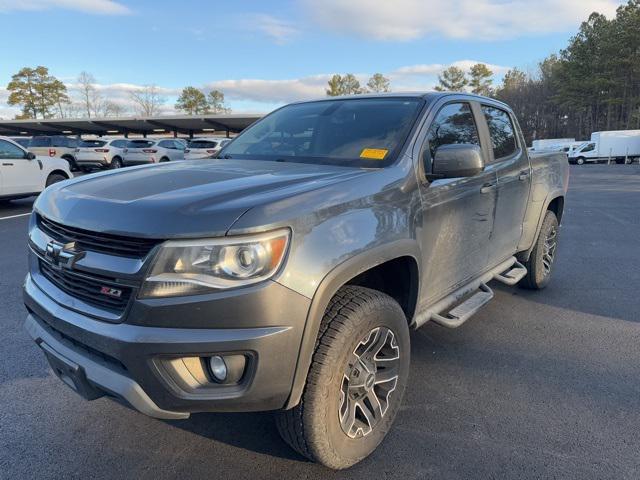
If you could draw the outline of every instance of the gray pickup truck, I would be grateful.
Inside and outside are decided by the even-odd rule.
[[[327,99],[284,106],[252,125],[223,149],[218,159],[147,166],[86,176],[52,186],[37,198],[29,227],[29,272],[24,285],[24,300],[29,313],[25,326],[60,378],[87,399],[113,395],[143,413],[161,419],[185,419],[193,412],[274,410],[283,439],[302,455],[335,469],[346,468],[368,456],[384,438],[400,408],[410,369],[410,330],[431,321],[448,328],[458,328],[493,297],[490,281],[539,289],[548,283],[553,267],[568,178],[567,157],[559,153],[529,158],[517,121],[507,104],[470,94],[377,94]]]

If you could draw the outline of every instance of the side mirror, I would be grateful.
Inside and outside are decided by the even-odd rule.
[[[33,160],[36,159],[36,155],[32,152],[27,152],[25,158],[29,160]]]
[[[473,176],[483,171],[485,164],[480,146],[469,144],[450,144],[438,147],[433,158],[432,172],[430,180],[435,179],[466,177]]]

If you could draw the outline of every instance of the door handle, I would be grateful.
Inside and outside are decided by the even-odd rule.
[[[521,181],[525,181],[530,176],[530,172],[528,171],[524,171],[520,172],[518,179]]]
[[[486,184],[481,187],[480,192],[481,194],[485,194],[489,193],[495,189],[496,188],[496,184],[494,183],[490,184]]]
[[[12,163],[8,163],[8,162],[6,163],[2,163],[3,166],[11,166],[15,165]]]

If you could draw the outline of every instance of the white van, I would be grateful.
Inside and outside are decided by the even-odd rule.
[[[626,130],[624,131],[612,131],[594,132],[591,137],[591,141],[587,142],[580,147],[569,154],[569,162],[576,164],[581,165],[587,162],[612,161],[629,164],[636,160],[640,160],[640,130]]]

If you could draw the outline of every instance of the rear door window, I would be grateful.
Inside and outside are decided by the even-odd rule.
[[[491,140],[494,154],[494,159],[498,160],[509,157],[516,153],[517,149],[517,144],[515,134],[515,130],[509,114],[505,111],[494,107],[483,105],[481,108],[488,125]]]

